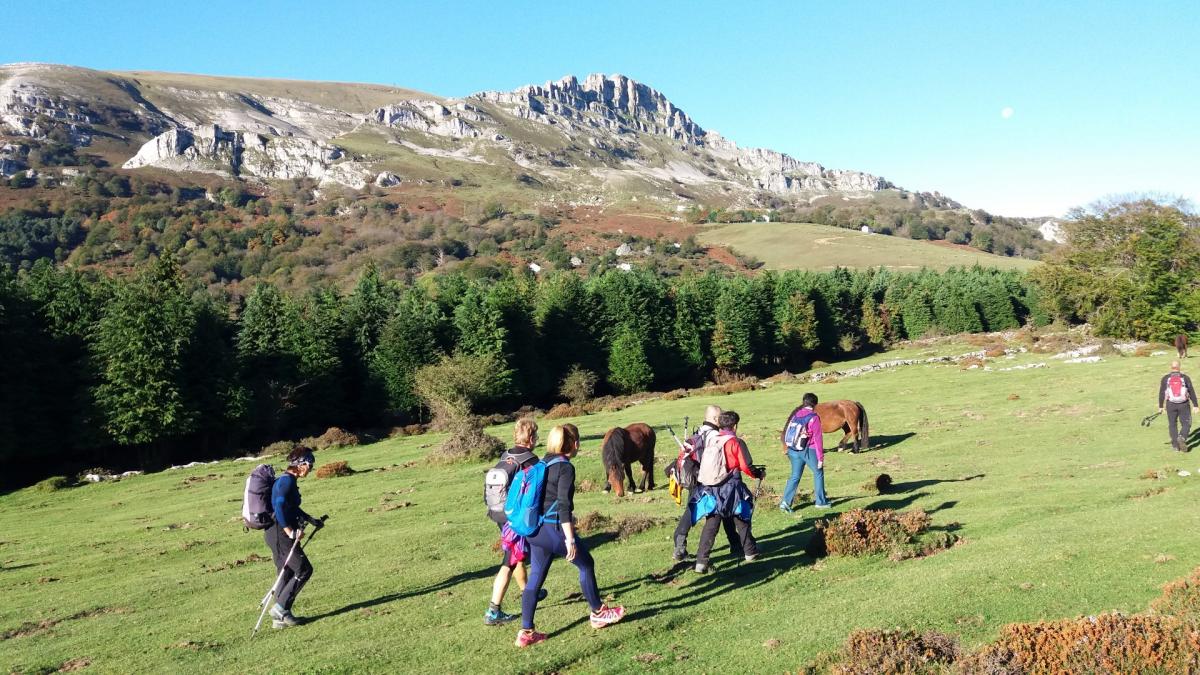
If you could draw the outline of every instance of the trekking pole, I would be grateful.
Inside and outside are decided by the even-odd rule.
[[[674,431],[670,424],[664,425],[670,434],[682,451],[686,450],[684,444]],[[685,432],[686,430],[686,418],[685,420]]]
[[[756,470],[760,474],[756,481],[756,485],[754,497],[756,503],[758,500],[760,495],[762,483],[766,474],[766,465],[752,465],[752,468]]]
[[[260,602],[261,612],[251,634],[251,639],[255,636],[270,605],[270,601],[276,598],[285,573],[296,549],[300,544],[303,534],[302,527],[299,536],[295,537],[291,548],[272,587]],[[322,523],[310,533],[304,544],[307,545],[321,528],[328,515],[324,515],[318,520]]]
[[[1141,424],[1144,427],[1148,427],[1163,413],[1157,412],[1142,419]]]

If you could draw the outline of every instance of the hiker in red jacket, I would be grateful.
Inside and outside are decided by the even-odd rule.
[[[1171,371],[1161,379],[1158,397],[1158,409],[1160,413],[1166,411],[1168,418],[1168,427],[1172,448],[1180,452],[1188,452],[1188,438],[1190,434],[1191,416],[1193,411],[1200,413],[1195,390],[1189,377],[1180,372],[1180,362],[1176,360],[1171,363]],[[1177,431],[1177,425],[1182,428]]]
[[[756,479],[764,475],[754,468],[748,449],[743,439],[737,436],[738,414],[733,411],[724,411],[719,417],[719,433],[710,437],[702,458],[698,481],[698,497],[691,502],[694,523],[706,517],[697,550],[695,572],[706,573],[710,571],[709,559],[717,533],[723,522],[732,524],[739,540],[740,553],[748,563],[758,557],[757,544],[751,530],[751,521],[755,500],[741,478],[742,473]]]

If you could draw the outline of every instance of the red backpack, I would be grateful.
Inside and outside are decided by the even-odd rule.
[[[1177,372],[1173,372],[1168,376],[1166,396],[1167,400],[1172,403],[1183,403],[1189,400],[1189,391],[1181,374]]]

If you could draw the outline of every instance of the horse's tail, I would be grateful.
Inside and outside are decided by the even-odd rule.
[[[866,408],[861,403],[856,401],[860,414],[859,426],[862,446],[861,449],[864,451],[870,449],[869,432],[869,426]]]

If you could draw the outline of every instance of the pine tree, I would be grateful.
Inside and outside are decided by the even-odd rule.
[[[647,358],[643,343],[635,330],[629,326],[624,326],[619,331],[612,345],[608,360],[608,381],[618,390],[624,393],[643,391],[650,385],[654,378],[654,373]]]
[[[513,372],[510,364],[509,335],[504,323],[504,316],[496,305],[488,302],[487,292],[478,282],[468,287],[454,311],[453,323],[457,337],[454,351],[473,356],[490,358],[498,367],[494,373],[495,380],[487,389],[501,397],[513,394]]]
[[[438,326],[443,319],[437,304],[429,300],[421,289],[414,288],[409,290],[402,298],[395,312],[386,325],[378,345],[372,355],[372,373],[381,381],[388,397],[388,407],[392,412],[410,415],[415,414],[421,403],[421,399],[414,390],[415,374],[421,367],[438,362],[440,355],[437,343]]]
[[[861,330],[866,337],[869,344],[876,346],[885,346],[888,342],[888,330],[879,308],[872,296],[868,295],[863,301]]]
[[[755,322],[756,316],[755,305],[750,298],[750,284],[743,279],[732,279],[727,282],[718,298],[716,306],[716,325],[714,330],[712,347],[714,359],[717,368],[731,372],[745,372],[756,362],[754,348],[756,328]]]
[[[236,340],[236,349],[250,392],[254,426],[264,437],[275,438],[294,421],[312,424],[303,407],[303,391],[309,384],[302,371],[300,354],[302,339],[299,311],[294,302],[285,296],[272,284],[257,285],[247,299]]]
[[[103,416],[103,426],[114,442],[123,445],[144,445],[183,435],[192,430],[195,419],[194,411],[186,409],[182,372],[183,356],[187,349],[195,320],[177,265],[165,254],[134,279],[119,286],[98,324],[92,351],[100,370],[95,397]]]

